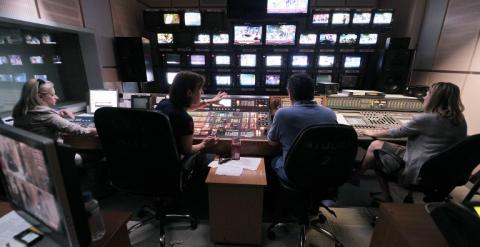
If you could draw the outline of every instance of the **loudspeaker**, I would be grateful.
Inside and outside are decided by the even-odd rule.
[[[380,70],[377,74],[377,80],[376,89],[383,92],[388,93],[394,93],[396,94],[404,92],[408,84],[410,73],[410,68],[413,61],[414,50],[396,49],[391,50],[386,50],[382,53],[380,53],[381,58],[380,61],[381,63]]]
[[[410,39],[409,37],[405,37],[397,38],[388,37],[386,40],[386,46],[385,44],[386,49],[408,49],[409,47]]]
[[[377,90],[384,92],[384,93],[401,94],[405,91],[407,85],[408,79],[408,71],[398,71],[392,72],[393,71],[381,74],[377,82]]]
[[[142,82],[147,81],[146,74],[145,60],[144,55],[141,37],[115,37],[115,42],[116,58],[118,71],[121,81],[127,81]]]

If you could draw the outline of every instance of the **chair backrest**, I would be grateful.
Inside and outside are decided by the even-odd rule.
[[[168,117],[162,113],[146,110],[105,107],[98,109],[95,113],[95,123],[108,164],[109,175],[113,185],[121,190],[131,193],[154,196],[174,195],[179,192],[181,171],[179,156]]]
[[[470,136],[454,145],[441,153],[431,158],[425,162],[420,171],[419,177],[420,179],[420,185],[438,189],[447,190],[451,191],[457,186],[464,185],[468,180],[473,170],[480,162],[480,154],[479,150],[480,144],[480,134]]]
[[[351,174],[357,150],[357,135],[354,129],[350,126],[338,124],[321,124],[309,126],[303,129],[298,135],[287,154],[285,162],[285,170],[290,183],[297,189],[304,190],[319,190],[323,188],[334,188],[339,186],[345,182]]]

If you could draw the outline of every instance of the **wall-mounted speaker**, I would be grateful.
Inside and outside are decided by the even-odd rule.
[[[142,38],[138,37],[115,37],[115,42],[116,58],[118,71],[121,81],[127,81],[142,82],[147,81],[146,75],[146,71],[144,54],[143,49]]]

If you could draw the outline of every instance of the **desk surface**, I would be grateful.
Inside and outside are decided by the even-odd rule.
[[[210,184],[232,184],[239,185],[266,186],[267,184],[265,168],[264,159],[262,158],[258,167],[256,171],[246,170],[248,169],[243,169],[241,176],[224,176],[216,175],[216,168],[211,168],[205,183]]]

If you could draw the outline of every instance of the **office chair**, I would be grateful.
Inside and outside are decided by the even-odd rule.
[[[305,246],[305,236],[307,227],[310,225],[316,230],[324,234],[335,242],[335,246],[343,246],[333,234],[318,225],[325,222],[326,218],[319,210],[319,206],[323,207],[329,212],[335,215],[335,213],[320,202],[327,194],[336,189],[341,185],[345,183],[351,174],[357,149],[357,134],[351,126],[336,124],[320,124],[307,127],[299,133],[287,154],[284,166],[289,181],[285,181],[279,178],[282,191],[294,195],[298,198],[293,206],[297,209],[296,221],[301,227],[299,246],[301,247]],[[275,222],[268,228],[268,239],[275,239],[274,229],[281,226],[289,222]],[[309,217],[310,213],[317,214],[317,218],[309,223]],[[277,205],[282,204],[277,202]]]
[[[417,191],[425,194],[423,199],[425,202],[440,201],[444,201],[449,199],[449,195],[456,186],[460,186],[466,184],[473,170],[480,162],[480,152],[477,151],[480,144],[480,134],[476,134],[468,137],[450,147],[438,155],[432,157],[424,163],[420,171],[418,184],[414,185],[407,185],[408,195],[402,200],[406,203],[413,203],[413,193]],[[388,155],[400,161],[398,156],[389,153],[384,150],[375,150],[374,154],[376,162],[382,163],[381,156]],[[382,174],[380,170],[378,172]]]
[[[168,117],[162,113],[153,111],[145,110],[121,108],[104,107],[97,110],[94,117],[97,130],[108,165],[108,169],[112,185],[121,191],[137,195],[143,195],[155,199],[154,218],[160,222],[160,246],[165,246],[165,220],[175,218],[188,220],[192,229],[196,229],[197,221],[191,215],[172,215],[166,214],[166,206],[180,197],[191,174],[189,166],[195,156],[189,157],[185,160],[181,160],[174,139]]]

